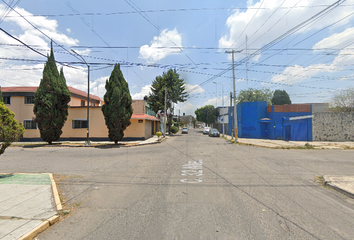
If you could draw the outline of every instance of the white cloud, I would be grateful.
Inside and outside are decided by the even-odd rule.
[[[353,38],[354,30],[354,28],[348,28],[343,31],[344,32],[338,33],[336,33],[322,40],[314,45],[313,48],[315,50],[320,50],[324,48],[338,48],[346,46],[347,44],[352,42]]]
[[[194,113],[197,108],[201,106],[196,106],[189,102],[184,102],[182,103],[177,103],[179,104],[175,105],[175,109],[174,114],[177,115],[179,114],[179,110],[180,111],[180,115],[182,116],[184,112],[187,115],[191,115],[195,116],[195,113]]]
[[[29,12],[22,8],[16,7],[15,10],[24,16],[30,16],[29,21],[40,30],[49,37],[55,41],[61,44],[68,45],[77,45],[79,41],[76,39],[71,38],[62,33],[58,29],[58,23],[56,20],[52,20],[42,16],[34,16]],[[19,26],[23,32],[19,34],[18,38],[23,41],[27,44],[32,44],[39,45],[43,48],[48,48],[47,42],[50,40],[33,27],[15,12],[11,11],[8,15],[3,21],[13,23]],[[0,11],[4,11],[4,5],[0,3]],[[13,44],[14,40],[11,40]]]
[[[202,93],[205,91],[201,86],[197,85],[195,85],[185,84],[186,91],[188,92],[192,90],[194,90],[188,94],[190,94],[190,95]]]
[[[0,67],[1,71],[0,84],[2,87],[17,86],[38,86],[42,77],[42,73],[44,66],[44,64],[29,65],[9,65],[5,63],[1,63]]]
[[[248,1],[248,8],[245,12],[237,10],[227,19],[226,24],[229,30],[227,34],[221,37],[219,41],[219,47],[226,48],[230,48],[231,47],[238,50],[246,50],[246,36],[248,37],[247,46],[252,49],[258,49],[299,24],[301,19],[303,21],[308,19],[322,9],[308,7],[306,6],[325,5],[333,4],[333,0],[310,0],[298,2],[299,1],[293,1],[273,0],[271,1],[259,1],[255,3],[252,1]],[[320,29],[339,20],[348,15],[354,10],[354,4],[349,6],[336,8],[315,24],[310,25],[301,30],[302,32]],[[348,23],[351,18],[348,18],[333,26],[332,29]],[[235,58],[241,58],[244,54],[235,54]],[[256,11],[260,6],[263,10]],[[292,7],[296,5],[302,7]],[[280,6],[283,6],[276,11],[275,11]],[[249,49],[248,54],[252,53]],[[257,61],[257,58],[252,60]]]
[[[171,31],[165,29],[161,32],[160,36],[155,36],[151,42],[151,46],[145,45],[141,47],[139,52],[140,54],[139,58],[145,59],[149,62],[156,62],[172,54],[176,54],[180,53],[180,50],[175,48],[177,46],[182,48],[182,37],[180,33],[175,29]],[[169,48],[169,47],[173,47],[174,48]]]
[[[69,33],[71,33],[71,29],[67,28],[66,31]]]
[[[86,54],[86,56],[90,54],[91,52],[91,50],[89,49],[81,50],[73,49],[75,52],[84,57]]]
[[[326,69],[328,67],[327,66],[323,64],[319,64],[317,65],[312,65],[306,68],[296,65],[289,67],[288,67],[284,70],[282,74],[274,76],[272,79],[273,82],[278,82],[288,84],[293,84],[298,83],[304,80],[312,77],[322,71],[322,69]]]
[[[208,105],[213,105],[215,107],[221,107],[222,105],[222,97],[218,98],[212,98],[206,101],[203,105],[203,106]],[[227,98],[225,95],[224,97],[224,106],[228,106],[227,102]]]
[[[274,76],[272,79],[273,82],[280,82],[288,84],[295,84],[307,79],[311,78],[319,73],[332,73],[336,71],[342,70],[347,65],[351,64],[354,60],[354,50],[349,48],[350,49],[344,49],[337,52],[334,50],[330,51],[325,49],[339,49],[345,46],[347,47],[352,41],[352,36],[354,33],[354,28],[348,28],[341,32],[333,34],[317,43],[313,47],[314,51],[329,51],[338,54],[334,59],[332,63],[326,64],[317,64],[311,65],[307,67],[303,67],[295,65],[288,67],[284,70],[282,74]],[[342,77],[337,80],[345,80],[351,77]]]
[[[132,97],[133,100],[141,100],[145,97],[144,96],[150,95],[149,94],[151,91],[151,85],[144,85],[146,86],[142,87],[141,91],[138,93],[133,94]]]

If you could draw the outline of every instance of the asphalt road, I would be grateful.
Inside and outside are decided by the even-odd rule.
[[[340,150],[285,150],[233,145],[220,138],[211,138],[196,130],[190,130],[189,134],[177,135],[160,144],[137,147],[113,149],[89,148],[9,148],[0,158],[0,172],[48,172],[70,176],[59,184],[68,202],[81,205],[62,222],[55,225],[40,235],[38,239],[211,239],[354,239],[354,200],[332,190],[323,187],[314,180],[317,175],[354,175],[354,151]]]

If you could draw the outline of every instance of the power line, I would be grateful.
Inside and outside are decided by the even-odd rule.
[[[34,28],[38,31],[43,35],[49,39],[57,45],[59,46],[66,51],[70,53],[69,54],[80,60],[75,54],[73,54],[69,51],[55,42],[55,41],[44,33],[38,28],[29,21],[18,12],[12,7],[9,5],[3,0],[2,0],[4,3],[20,16],[28,23]]]
[[[5,6],[5,9],[4,9],[2,14],[0,16],[0,23],[2,22],[7,15],[11,12],[11,8],[9,6]],[[22,0],[19,0],[15,3],[14,3],[13,7],[17,6],[21,1]],[[9,5],[11,5],[12,4],[14,0],[10,0]]]
[[[250,10],[248,9],[257,10],[272,10],[272,8],[262,7],[264,8],[252,7],[229,7],[221,8],[223,7],[218,8],[216,7],[214,8],[190,8],[168,9],[161,9],[141,10],[142,13],[147,13],[176,12],[199,11],[204,11],[227,10]],[[41,14],[25,15],[22,16],[26,17],[36,17],[40,16],[47,17],[65,17],[88,16],[105,16],[116,15],[133,14],[137,14],[137,12],[135,11],[121,11],[119,12],[113,12],[105,13],[99,12],[73,13],[51,14]],[[318,5],[308,5],[298,6],[295,8],[320,8],[327,7],[330,5],[320,4]],[[349,7],[354,6],[353,4],[348,4],[344,5],[339,6],[341,7]],[[293,7],[281,7],[278,9],[288,9]],[[17,16],[5,16],[8,18],[15,18],[19,16]]]
[[[145,13],[141,12],[141,10],[137,5],[132,2],[132,0],[125,0],[126,3],[130,5],[133,9],[137,11],[139,14],[140,15],[153,26],[160,32],[160,30],[159,26],[154,23]],[[170,39],[167,35],[162,32],[159,34],[162,34],[164,36],[173,44],[182,52],[183,52],[188,59],[197,67],[198,67],[192,59],[184,52],[182,47],[178,46],[177,45],[174,41]]]
[[[235,66],[241,65],[241,64],[259,54],[263,51],[269,49],[281,41],[285,38],[296,32],[310,23],[314,21],[320,17],[326,14],[334,8],[335,8],[345,1],[346,0],[339,0],[337,1],[326,8],[322,10],[306,20],[297,25],[278,37],[262,47],[255,51],[245,58],[242,59],[235,63]],[[218,77],[221,76],[233,68],[231,66],[218,74],[208,79],[200,84],[198,85],[201,86],[208,83]],[[198,86],[189,91],[189,93],[195,90]]]
[[[240,38],[247,28],[252,21],[253,19],[257,14],[259,10],[263,4],[265,0],[262,0],[262,1],[259,7],[255,13],[252,17],[251,19],[247,24],[239,36],[234,42],[226,51],[230,50],[233,46]]]

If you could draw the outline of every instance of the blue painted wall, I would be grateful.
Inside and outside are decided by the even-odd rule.
[[[268,129],[269,135],[269,139],[289,140],[298,141],[312,141],[312,120],[310,117],[309,119],[295,120],[290,121],[286,119],[293,117],[312,115],[312,112],[274,112],[274,106],[272,106],[273,111],[267,114],[267,118],[272,119],[272,123],[269,124]],[[290,139],[286,139],[285,135],[285,127],[291,125],[292,133]],[[305,127],[304,123],[308,124]],[[306,134],[303,132],[306,131]],[[295,130],[296,128],[296,132],[294,132]]]
[[[260,102],[246,102],[237,105],[237,113],[238,137],[243,138],[273,139],[277,139],[299,141],[312,141],[312,118],[296,120],[289,120],[289,118],[294,117],[312,115],[312,112],[274,112],[274,106],[272,106],[272,112],[267,113],[267,104],[264,100]],[[229,122],[227,135],[232,135],[232,131],[231,122],[234,123],[233,110],[234,109],[229,107]]]

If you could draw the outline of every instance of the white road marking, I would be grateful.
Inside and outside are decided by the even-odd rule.
[[[193,176],[198,177],[192,180],[185,179],[181,179],[180,182],[185,183],[201,183],[202,181],[203,172],[202,167],[203,169],[202,163],[203,165],[203,160],[198,160],[200,161],[188,161],[188,163],[183,165],[182,166],[181,175],[184,176]]]

